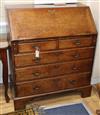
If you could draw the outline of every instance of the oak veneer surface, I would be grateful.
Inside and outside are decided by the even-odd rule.
[[[59,6],[57,7],[27,7],[22,8],[14,7],[7,10],[8,14],[9,23],[10,31],[10,36],[9,41],[11,44],[9,52],[10,53],[12,77],[11,78],[11,82],[13,87],[14,93],[14,101],[15,109],[19,109],[24,108],[26,104],[30,101],[32,101],[46,98],[46,97],[51,95],[63,93],[69,91],[73,91],[80,92],[82,97],[86,97],[91,95],[91,83],[90,85],[93,60],[95,52],[96,40],[97,32],[95,26],[89,7],[82,5],[77,4],[73,6],[66,5],[62,7]],[[36,57],[36,51],[40,52],[39,53],[39,58]]]

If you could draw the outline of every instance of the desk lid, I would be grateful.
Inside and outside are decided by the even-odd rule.
[[[17,40],[34,39],[44,38],[51,37],[69,36],[84,35],[90,35],[95,34],[97,33],[94,21],[89,7],[87,6],[76,4],[72,5],[68,5],[60,6],[55,7],[51,5],[51,8],[50,6],[48,7],[39,6],[33,5],[35,6],[29,5],[29,6],[27,5],[23,7],[19,6],[7,8],[8,13],[9,25],[10,29],[11,41]]]

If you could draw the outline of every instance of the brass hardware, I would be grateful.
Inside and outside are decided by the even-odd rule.
[[[13,45],[13,49],[15,54],[17,54],[19,52],[18,49],[18,44],[14,42],[12,45]]]
[[[57,56],[61,55],[60,54],[60,52],[55,52],[54,54]]]
[[[58,69],[60,66],[58,65],[54,65],[54,68]]]
[[[33,45],[32,48],[36,48],[37,47]]]
[[[35,76],[40,76],[40,73],[38,72],[34,72],[36,73],[32,73],[34,77]]]
[[[70,84],[75,85],[77,81],[75,80],[69,80]]]
[[[75,40],[75,45],[80,45],[81,44],[80,40]]]
[[[79,71],[79,68],[74,66],[72,69],[72,70]]]
[[[76,70],[77,70],[77,67],[74,67],[71,69]]]
[[[32,90],[37,90],[41,89],[37,86],[32,88],[34,89]]]
[[[34,61],[36,63],[40,63],[40,59],[42,58],[35,58]]]
[[[80,56],[79,52],[78,54],[77,52],[76,54],[72,56],[75,58],[79,58]]]

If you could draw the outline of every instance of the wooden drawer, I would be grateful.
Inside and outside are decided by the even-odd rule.
[[[61,76],[57,78],[51,78],[36,80],[30,82],[19,84],[16,85],[16,95],[17,97],[26,96],[40,94],[50,93],[52,92],[59,91],[72,88],[76,88],[82,86],[89,85],[90,81],[90,74],[88,73],[84,73],[82,74],[74,74]]]
[[[96,39],[95,41],[93,37],[92,39],[91,35],[90,37],[75,37],[69,38],[71,37],[64,39],[60,40],[59,43],[59,47],[60,49],[69,48],[82,47],[87,47],[95,45],[95,43]]]
[[[91,71],[92,67],[92,59],[87,60],[77,61],[60,63],[59,63],[44,65],[35,66],[23,68],[16,69],[16,80],[17,82],[22,81],[36,79],[43,77],[42,78],[44,77],[55,76],[63,74],[75,73],[78,72],[76,73],[81,72],[87,72]]]
[[[15,66],[17,67],[21,67],[33,65],[45,64],[50,63],[65,61],[69,61],[81,59],[92,58],[94,54],[94,48],[92,47],[88,47],[90,48],[84,48],[76,49],[68,50],[52,51],[47,52],[43,53],[40,53],[40,58],[38,60],[35,58],[35,54],[34,53],[22,54],[15,55]]]
[[[34,52],[36,47],[38,47],[40,51],[43,51],[52,50],[56,49],[57,45],[56,47],[56,41],[54,40],[46,40],[42,41],[38,41],[36,42],[37,41],[26,43],[19,43],[18,46],[18,52],[20,53],[29,52],[27,53],[32,52],[33,53]]]

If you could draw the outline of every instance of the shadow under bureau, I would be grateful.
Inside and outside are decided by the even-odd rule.
[[[69,91],[73,91],[80,92],[81,96],[84,97],[90,96],[91,92],[91,84],[90,86],[92,68],[96,42],[97,32],[95,26],[89,7],[79,4],[74,5],[64,5],[63,7],[57,6],[52,5],[47,7],[45,6],[41,6],[31,5],[23,6],[19,5],[15,7],[8,7],[7,10],[10,31],[9,34],[10,51],[11,71],[12,71],[11,82],[14,93],[14,101],[15,109],[19,109],[24,108],[26,104],[30,101],[38,100],[39,99],[43,99],[47,96],[58,94]]]

